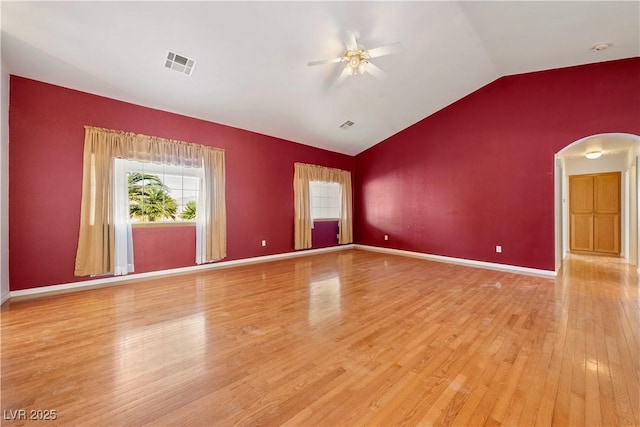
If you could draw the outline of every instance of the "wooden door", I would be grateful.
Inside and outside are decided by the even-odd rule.
[[[601,174],[594,176],[594,206],[595,210],[594,221],[594,251],[599,252],[616,254],[620,254],[620,173],[614,173],[612,174]]]
[[[620,254],[620,172],[600,174],[578,175],[569,176],[570,210],[570,250],[575,251],[582,251],[615,254]]]

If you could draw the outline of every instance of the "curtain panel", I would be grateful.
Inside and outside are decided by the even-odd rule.
[[[226,213],[225,190],[225,165],[224,150],[203,150],[202,162],[204,171],[203,181],[205,185],[201,187],[198,199],[198,209],[196,215],[196,263],[200,264],[224,258],[226,257]]]
[[[204,167],[204,175],[203,186],[210,195],[204,202],[205,209],[197,209],[206,213],[201,229],[204,252],[196,261],[199,263],[217,260],[226,257],[226,221],[224,179],[225,171],[224,150],[173,140],[139,134],[85,126],[85,136],[83,162],[83,179],[80,227],[74,274],[78,276],[97,275],[112,273],[126,274],[116,261],[116,207],[114,199],[116,179],[115,162],[116,158],[190,167]]]
[[[302,163],[294,163],[294,248],[298,250],[312,247],[311,203],[310,198],[310,181],[317,181],[339,183],[341,190],[341,209],[339,221],[339,245],[353,242],[352,227],[352,195],[351,172],[343,170]]]

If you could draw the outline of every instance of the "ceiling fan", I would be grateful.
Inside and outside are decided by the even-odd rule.
[[[396,42],[392,44],[370,49],[366,49],[357,43],[357,33],[349,32],[345,41],[346,51],[342,56],[334,58],[310,62],[306,65],[311,66],[336,63],[345,63],[343,70],[339,75],[335,83],[336,84],[341,82],[349,76],[361,74],[366,72],[378,78],[382,78],[386,75],[380,68],[373,64],[370,59],[394,53],[400,49],[400,43]]]

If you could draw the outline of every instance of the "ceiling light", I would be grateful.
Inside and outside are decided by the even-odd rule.
[[[585,155],[587,159],[596,159],[600,157],[602,155],[602,151],[593,151],[586,153],[586,155]]]
[[[609,43],[601,43],[593,46],[591,49],[592,52],[599,52],[607,49],[612,45]]]
[[[345,54],[342,58],[342,61],[347,61],[349,67],[349,75],[353,75],[352,76],[364,73],[366,69],[365,67],[370,57],[368,51],[361,49],[360,50],[348,51]]]

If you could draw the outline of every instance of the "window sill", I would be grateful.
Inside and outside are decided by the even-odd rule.
[[[312,220],[315,222],[334,222],[339,221],[339,218],[316,218]]]
[[[161,228],[184,227],[194,227],[197,223],[194,221],[186,221],[182,222],[156,222],[136,223],[132,223],[132,228]]]

